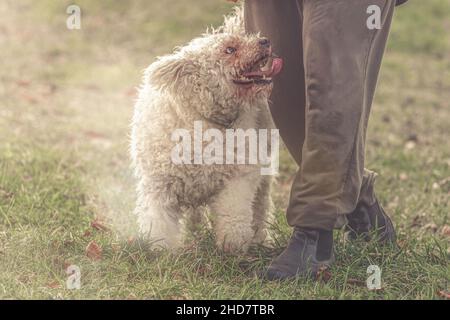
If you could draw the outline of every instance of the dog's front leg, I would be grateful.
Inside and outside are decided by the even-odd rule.
[[[252,241],[253,244],[260,244],[271,245],[272,241],[268,233],[267,229],[267,225],[272,222],[273,218],[273,205],[270,193],[271,189],[272,177],[270,176],[263,176],[256,192],[253,203],[253,228],[255,232],[254,237]]]
[[[228,252],[245,252],[253,239],[254,233],[252,226],[253,215],[252,206],[253,199],[261,177],[258,170],[235,178],[227,182],[223,190],[215,197],[210,205],[213,217],[213,223],[218,247],[223,249]]]
[[[180,248],[183,244],[183,237],[180,224],[180,210],[176,210],[176,208],[169,208],[160,204],[159,199],[155,197],[147,197],[144,199],[138,199],[138,205],[135,211],[138,217],[138,222],[141,234],[153,243],[153,247],[160,247],[173,250]]]

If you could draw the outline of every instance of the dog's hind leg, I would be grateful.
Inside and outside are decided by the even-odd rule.
[[[153,199],[146,199],[146,201],[139,199],[137,208],[136,209],[136,213],[138,217],[138,222],[141,234],[153,243],[155,247],[160,247],[170,249],[177,249],[183,246],[183,235],[181,231],[180,218],[180,212],[175,208],[168,208],[159,204],[157,200]]]
[[[254,233],[252,226],[253,215],[252,210],[252,203],[261,177],[258,171],[252,173],[237,177],[227,182],[224,188],[214,199],[210,205],[212,216],[212,221],[216,236],[216,240],[218,247],[223,249],[228,252],[245,252],[251,243]]]
[[[267,231],[267,224],[272,222],[273,205],[270,193],[271,189],[272,177],[270,176],[263,176],[260,183],[255,195],[253,202],[253,221],[252,225],[254,232],[254,236],[251,243],[257,244],[270,243],[270,238]]]

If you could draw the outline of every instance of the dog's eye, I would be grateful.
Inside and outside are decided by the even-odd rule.
[[[225,51],[226,54],[232,54],[236,52],[237,50],[236,48],[232,47],[227,47]]]

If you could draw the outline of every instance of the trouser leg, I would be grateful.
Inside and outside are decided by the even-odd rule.
[[[301,166],[292,188],[290,201],[287,213],[288,221],[291,225],[332,230],[340,215],[348,214],[355,209],[363,184],[366,129],[382,57],[384,52],[395,3],[391,0],[303,0],[303,39],[306,92],[305,140],[303,145]],[[367,27],[367,7],[374,4],[381,8],[382,28],[371,30]]]
[[[305,83],[303,63],[302,30],[303,32],[301,11],[297,0],[245,0],[245,22],[247,33],[260,33],[271,40],[274,52],[283,58],[285,67],[279,75],[274,78],[274,87],[271,98],[270,108],[275,123],[285,144],[297,163],[301,163],[301,149],[304,141],[305,103]]]
[[[271,112],[285,144],[300,167],[293,184],[287,216],[290,225],[328,229],[332,228],[340,214],[350,213],[359,201],[374,202],[373,188],[374,174],[364,168],[364,146],[367,123],[381,60],[387,38],[393,11],[393,0],[247,0],[245,4],[246,27],[248,32],[260,32],[272,40],[275,51],[285,59],[286,67],[275,81],[274,91],[271,98]],[[382,30],[370,30],[366,27],[367,7],[374,4],[382,9]]]

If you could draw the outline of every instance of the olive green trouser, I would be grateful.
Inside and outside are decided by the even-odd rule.
[[[353,211],[359,202],[364,201],[368,204],[375,202],[373,187],[375,174],[364,167],[366,131],[380,66],[385,49],[396,0],[245,0],[245,22],[248,33],[258,32],[272,40],[274,51],[285,60],[284,70],[275,80],[271,103],[271,112],[285,144],[300,167],[292,187],[287,214],[288,223],[293,226],[331,230],[345,220],[345,215]],[[368,29],[367,20],[372,15],[366,11],[370,5],[377,5],[381,10],[381,29]]]

